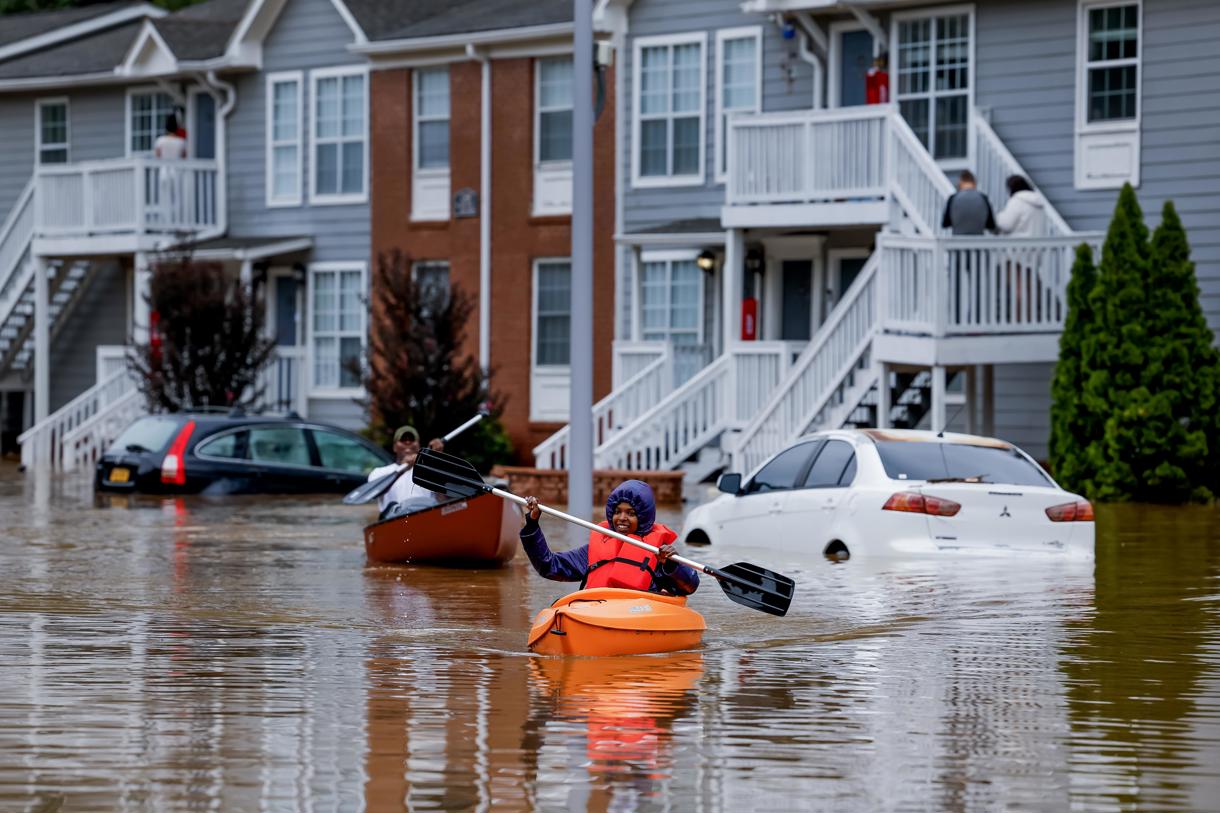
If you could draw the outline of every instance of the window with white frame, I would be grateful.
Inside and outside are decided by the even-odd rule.
[[[67,163],[69,159],[69,142],[68,103],[67,99],[38,100],[37,107],[37,158],[39,164],[52,164]]]
[[[571,57],[543,58],[537,61],[537,154],[539,162],[570,162],[572,158],[573,86],[573,66]]]
[[[723,182],[727,172],[728,121],[732,113],[760,113],[761,85],[761,28],[723,29],[717,32],[716,77],[716,178]]]
[[[268,206],[300,204],[302,195],[302,74],[297,72],[269,75],[267,82],[267,120],[266,124],[267,144],[267,202]]]
[[[156,139],[164,133],[168,116],[177,112],[173,99],[167,94],[156,91],[132,91],[128,97],[128,134],[128,152],[132,155],[151,153]]]
[[[678,345],[696,345],[701,343],[702,275],[693,256],[688,259],[667,258],[661,259],[645,258],[641,264],[641,336],[644,341],[668,340]]]
[[[312,71],[312,174],[311,198],[320,202],[358,202],[366,199],[367,122],[366,77],[362,68]]]
[[[1139,86],[1139,67],[1140,11],[1138,3],[1124,3],[1087,6],[1084,11],[1087,30],[1083,69],[1086,87],[1086,122],[1090,124],[1134,120],[1138,116]]]
[[[968,155],[971,82],[972,19],[969,12],[898,17],[896,21],[897,67],[896,99],[901,113],[915,134],[937,160],[965,159]]]
[[[419,70],[415,72],[415,139],[416,143],[415,160],[415,169],[430,170],[449,170],[449,148],[450,88],[448,67]]]
[[[568,367],[570,350],[571,276],[571,263],[566,260],[541,260],[536,263],[535,292],[534,358],[535,367]]]
[[[359,367],[362,361],[366,334],[365,269],[362,264],[320,264],[310,267],[310,336],[313,364],[312,387],[321,390],[345,390],[358,388],[362,382]]]
[[[450,266],[447,261],[417,261],[412,268],[413,277],[423,302],[424,310],[429,311],[438,308],[442,308],[447,301],[450,293]]]
[[[705,61],[704,52],[706,36],[703,32],[666,37],[639,38],[635,44],[635,124],[633,160],[634,184],[639,185],[699,184],[703,182]]]

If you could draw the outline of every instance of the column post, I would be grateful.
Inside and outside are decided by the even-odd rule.
[[[723,266],[722,292],[723,317],[722,321],[723,339],[722,352],[728,352],[731,346],[739,340],[740,320],[743,283],[741,275],[743,271],[744,257],[744,238],[742,229],[733,228],[726,231],[725,258]]]
[[[978,392],[979,365],[971,365],[966,370],[966,400],[965,404],[967,413],[967,431],[971,434],[979,434]]]
[[[148,301],[152,271],[149,255],[145,252],[136,252],[134,256],[133,276],[131,342],[138,344],[147,342],[150,323],[150,305]]]
[[[30,260],[34,265],[35,286],[34,319],[34,424],[43,422],[49,416],[49,352],[50,336],[49,313],[49,287],[48,274],[50,267],[45,256],[33,255]]]
[[[878,385],[878,400],[877,407],[876,428],[883,429],[890,428],[889,417],[892,405],[891,401],[890,374],[890,365],[885,362],[880,362],[879,366],[880,374]]]
[[[930,427],[933,432],[944,432],[946,421],[946,406],[945,402],[946,388],[946,368],[942,365],[933,365],[932,370],[931,414]]]
[[[994,365],[988,364],[983,366],[982,429],[984,435],[995,437],[995,398]]]

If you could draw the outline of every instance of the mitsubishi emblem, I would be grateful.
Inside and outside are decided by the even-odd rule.
[[[1007,517],[1011,518],[1011,515],[1006,505],[1005,505],[1000,513],[999,517],[1004,518],[1002,517]]]

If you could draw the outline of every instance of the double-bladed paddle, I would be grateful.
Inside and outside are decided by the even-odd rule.
[[[350,505],[356,505],[365,504],[377,499],[389,489],[411,467],[407,467],[387,474],[375,480],[362,484],[347,494],[342,500],[343,504]],[[490,414],[488,408],[482,407],[477,415],[473,417],[443,437],[442,441],[446,443]]]
[[[730,600],[747,607],[778,616],[786,615],[792,600],[796,583],[791,578],[750,563],[741,562],[717,569],[675,554],[671,559],[715,578]],[[457,497],[472,497],[485,492],[525,506],[526,499],[507,491],[486,484],[473,466],[461,457],[423,448],[416,461],[413,476],[415,484],[435,492]],[[539,503],[538,508],[543,512],[593,531],[598,532],[656,554],[658,549],[642,541],[546,506]]]

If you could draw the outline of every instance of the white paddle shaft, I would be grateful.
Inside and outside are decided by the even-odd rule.
[[[654,554],[659,552],[657,548],[642,541],[569,514],[562,512],[539,503],[538,508],[542,512],[594,531],[630,544]],[[710,572],[709,568],[685,557],[675,554],[669,559],[702,572]],[[527,503],[526,499],[515,494],[493,487],[491,493],[504,499],[509,500],[523,506]]]
[[[446,443],[483,419],[484,413],[480,412],[464,423],[444,436],[441,440]]]

